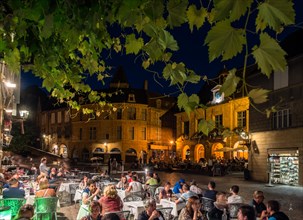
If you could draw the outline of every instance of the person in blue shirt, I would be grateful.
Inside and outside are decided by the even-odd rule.
[[[284,213],[280,211],[280,203],[278,201],[274,200],[269,200],[267,203],[267,209],[263,211],[262,212],[260,219],[275,220],[289,220],[288,216]]]
[[[4,199],[9,198],[24,198],[25,196],[25,191],[23,189],[19,189],[18,186],[18,180],[14,178],[13,178],[9,180],[9,185],[10,187],[3,190],[3,197]]]
[[[177,181],[173,188],[173,193],[176,194],[183,193],[182,189],[182,185],[185,184],[185,180],[181,178],[178,182]]]

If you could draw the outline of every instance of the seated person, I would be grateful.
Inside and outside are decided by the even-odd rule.
[[[198,196],[193,196],[189,198],[187,203],[185,207],[181,210],[178,220],[202,220],[202,213],[200,212],[201,204]]]
[[[261,219],[274,220],[289,220],[288,216],[283,212],[280,211],[280,205],[278,201],[274,200],[269,200],[267,203],[267,209],[262,211],[261,217],[260,217]]]
[[[96,187],[96,182],[90,179],[87,183],[87,187],[83,190],[82,197],[82,204],[85,205],[89,205],[92,200],[97,200],[99,199],[99,195],[100,189]]]
[[[196,181],[194,180],[192,180],[190,184],[190,191],[196,193],[198,195],[202,195],[202,189],[198,187]]]
[[[117,183],[116,188],[121,189],[127,189],[129,185],[128,180],[127,182],[127,177],[123,174],[122,173],[120,181]]]
[[[123,203],[121,199],[118,195],[118,193],[114,185],[109,185],[104,188],[104,195],[100,198],[99,202],[102,207],[102,215],[103,215],[108,212],[115,212],[122,211],[123,205]]]
[[[226,194],[223,192],[218,192],[216,195],[216,201],[214,203],[214,208],[208,212],[208,219],[211,220],[221,220],[222,216],[223,212],[224,214],[224,209],[227,210],[227,201]]]
[[[156,201],[153,199],[148,199],[150,200],[146,200],[144,203],[145,210],[139,214],[138,219],[139,220],[164,220],[162,213],[156,210]]]
[[[178,200],[175,201],[176,205],[177,204],[181,202],[187,202],[189,198],[193,196],[197,196],[197,194],[190,191],[189,188],[190,188],[188,184],[185,184],[182,186],[182,190],[183,192]]]
[[[263,204],[264,199],[264,195],[262,191],[255,191],[253,194],[253,199],[250,203],[251,206],[253,206],[256,212],[256,217],[260,217],[262,212],[267,209],[266,208],[266,207],[264,203]]]
[[[42,178],[39,183],[39,190],[36,192],[35,197],[56,197],[56,193],[54,189],[53,188],[49,188],[49,183],[47,178],[45,177],[46,178]]]
[[[161,180],[158,174],[157,173],[153,173],[153,178],[157,180],[159,186],[161,184]]]
[[[129,183],[129,187],[124,191],[129,192],[133,192],[131,193],[137,192],[141,192],[143,191],[143,187],[141,183],[137,181],[137,176],[133,175],[132,177],[132,181]]]
[[[24,190],[19,188],[19,183],[17,179],[15,178],[11,178],[8,183],[9,183],[9,188],[5,188],[3,191],[3,197],[4,199],[9,198],[24,198],[25,196],[25,192]]]
[[[82,190],[84,190],[87,186],[88,177],[87,176],[83,176],[83,178],[80,183],[79,185],[79,189]]]
[[[158,183],[157,179],[154,178],[152,173],[150,173],[149,176],[148,180],[145,182],[145,184],[150,186],[154,186],[158,185]]]
[[[17,216],[13,219],[18,220],[31,220],[33,218],[34,214],[34,209],[33,205],[27,204],[23,205],[19,210]]]
[[[238,220],[256,220],[255,213],[255,212],[254,208],[248,205],[244,205],[239,208],[237,218],[238,216]]]
[[[171,184],[170,182],[166,182],[164,186],[164,189],[161,190],[159,194],[159,200],[164,199],[171,198],[172,196]]]
[[[244,201],[243,197],[239,196],[238,194],[239,190],[239,186],[237,185],[233,185],[230,189],[230,191],[232,195],[228,197],[228,203],[244,203]]]
[[[173,188],[173,190],[172,190],[174,194],[176,194],[183,193],[182,188],[182,186],[185,182],[185,180],[181,178],[178,182],[177,181]]]
[[[208,190],[207,190],[203,193],[203,197],[205,197],[211,199],[215,201],[216,199],[216,197],[217,191],[215,190],[216,184],[214,181],[210,181],[208,184]]]
[[[103,219],[101,215],[101,206],[99,202],[97,201],[91,201],[89,208],[90,214],[81,218],[81,220],[99,220]]]

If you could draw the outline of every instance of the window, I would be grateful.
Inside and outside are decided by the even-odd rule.
[[[70,126],[65,126],[64,132],[65,132],[64,136],[65,134],[65,138],[69,138],[71,133],[71,131]]]
[[[130,127],[129,130],[129,138],[132,140],[134,140],[134,127]]]
[[[61,127],[57,127],[57,137],[60,138],[62,137],[62,128]]]
[[[120,140],[122,139],[122,126],[118,126],[117,129],[117,139]]]
[[[79,131],[79,140],[82,140],[82,128],[80,128]]]
[[[147,120],[147,110],[146,109],[142,109],[141,112],[141,119],[145,121]]]
[[[215,118],[215,124],[217,128],[223,127],[223,114],[219,115],[216,115]]]
[[[46,125],[46,122],[47,116],[48,115],[44,114],[43,113],[41,121],[42,125]]]
[[[56,116],[54,112],[52,113],[51,114],[51,124],[55,124],[55,118]]]
[[[185,121],[184,123],[183,121],[183,130],[182,128],[183,131],[184,136],[185,135],[189,135],[189,121]]]
[[[120,120],[122,119],[122,108],[118,108],[117,111],[117,119]]]
[[[240,111],[242,112],[237,112],[237,126],[241,128],[245,128],[247,124],[246,123],[246,111]]]
[[[57,112],[57,122],[60,123],[62,122],[62,112]]]
[[[136,120],[136,109],[132,107],[128,108],[128,120]]]
[[[141,131],[142,139],[142,140],[146,140],[146,127],[143,127]]]
[[[128,97],[128,102],[135,102],[135,95],[133,94],[129,94]]]
[[[285,72],[278,71],[273,73],[274,77],[274,90],[281,89],[279,88],[284,88],[288,86],[288,66],[285,71]]]
[[[64,122],[69,122],[70,120],[70,116],[68,111],[65,111],[64,116]]]
[[[90,140],[95,140],[96,138],[96,127],[90,127]]]
[[[291,118],[292,120],[290,109],[285,109],[283,110],[278,111],[274,113],[273,114],[272,119],[273,129],[279,129],[284,128],[291,127],[292,122]]]

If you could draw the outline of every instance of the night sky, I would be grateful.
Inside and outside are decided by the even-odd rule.
[[[207,75],[209,79],[215,77],[225,66],[228,70],[233,67],[241,67],[243,63],[243,59],[241,56],[226,63],[221,63],[218,59],[209,64],[208,59],[208,48],[203,45],[207,32],[205,29],[195,30],[191,34],[187,25],[184,27],[178,28],[172,32],[172,33],[178,42],[180,48],[178,52],[173,55],[172,59],[177,62],[184,62],[189,69],[193,69],[196,73],[202,76]],[[112,54],[112,59],[105,62],[113,67],[110,74],[114,74],[119,66],[123,66],[124,70],[132,88],[143,88],[144,80],[148,79],[149,90],[165,94],[169,94],[175,96],[179,93],[172,94],[177,91],[177,89],[169,86],[168,82],[163,81],[153,74],[144,70],[141,66],[142,61],[140,57],[136,60],[134,55],[124,56],[117,54]],[[22,83],[21,90],[31,85],[36,85],[41,86],[42,82],[41,80],[28,73],[22,73]],[[303,27],[303,0],[294,0],[296,12],[296,24]],[[186,93],[197,93],[201,88],[203,81],[196,85],[191,84],[186,87]],[[295,27],[288,27],[280,36],[279,40],[281,40],[290,33],[291,33],[299,29]],[[156,71],[161,75],[161,70],[164,66],[156,66],[151,69]],[[154,80],[154,76],[161,84],[161,85]],[[93,83],[92,88],[97,89]],[[107,79],[106,82],[107,83],[112,79]]]

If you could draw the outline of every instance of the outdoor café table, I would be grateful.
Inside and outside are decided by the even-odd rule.
[[[61,192],[66,192],[70,194],[75,194],[76,188],[78,187],[79,183],[73,182],[68,182],[64,183],[65,182],[61,183],[58,191]]]
[[[117,189],[118,195],[121,199],[123,202],[123,200],[126,196],[127,192],[126,191],[121,189]]]
[[[134,220],[138,219],[139,214],[144,211],[144,202],[142,201],[133,201],[129,202],[124,202],[123,205],[123,210],[126,211],[130,211],[130,213],[134,216]],[[157,204],[157,208],[162,208],[162,205],[161,204]]]
[[[82,194],[83,190],[77,189],[75,193],[74,199],[73,199],[75,203],[78,201],[80,201],[82,198]]]
[[[186,203],[185,202],[181,202],[177,204],[173,201],[170,201],[166,199],[161,199],[160,203],[164,209],[165,208],[167,207],[171,207],[173,208],[171,214],[176,217],[178,216],[178,211],[179,211],[185,207],[186,205]]]

